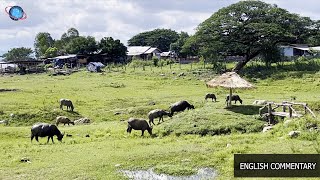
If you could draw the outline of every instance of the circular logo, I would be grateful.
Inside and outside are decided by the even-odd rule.
[[[8,14],[11,19],[15,21],[22,20],[26,19],[27,17],[27,16],[23,9],[19,6],[9,6],[5,8],[6,13]]]

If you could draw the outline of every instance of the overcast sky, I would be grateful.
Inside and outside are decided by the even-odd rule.
[[[184,31],[193,34],[197,25],[209,17],[220,8],[224,7],[237,2],[237,0],[0,0],[0,54],[14,47],[33,47],[34,38],[37,32],[49,32],[54,39],[59,39],[64,32],[71,27],[78,29],[81,35],[90,35],[96,37],[96,40],[110,36],[116,39],[120,39],[122,43],[127,44],[127,40],[138,33],[159,28],[170,28],[179,32]],[[280,7],[301,15],[310,17],[313,19],[320,19],[320,4],[319,0],[309,0],[305,1],[297,0],[263,0],[268,3],[276,4]],[[11,20],[5,11],[5,7],[16,5],[22,6],[27,15],[27,20],[15,21]]]

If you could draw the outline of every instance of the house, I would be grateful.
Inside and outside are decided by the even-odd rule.
[[[160,57],[161,52],[162,51],[157,48],[156,48],[149,46],[128,46],[127,49],[127,58],[128,60],[132,60],[133,58],[137,58],[145,60],[149,60],[153,58],[154,57]]]
[[[167,51],[169,52],[162,52],[160,55],[161,59],[176,59],[177,58],[177,54],[176,53],[172,51]]]
[[[285,55],[285,57],[300,56],[309,55],[310,54],[309,51],[310,49],[308,45],[304,44],[289,44],[291,45],[281,46],[280,45],[280,50],[284,57]]]

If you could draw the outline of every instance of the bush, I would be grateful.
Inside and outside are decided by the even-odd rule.
[[[139,59],[134,58],[129,65],[130,66],[134,68],[140,67],[144,68],[142,69],[145,70],[145,66],[151,66],[153,62],[151,61],[150,61]]]
[[[159,62],[159,58],[155,57],[152,58],[153,64],[156,68],[157,67]]]
[[[51,64],[48,64],[44,65],[45,70],[46,69],[51,68],[53,68],[53,65]]]

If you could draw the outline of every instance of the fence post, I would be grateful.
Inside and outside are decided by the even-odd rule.
[[[289,109],[289,118],[292,118],[292,106],[290,104]]]
[[[272,107],[270,102],[268,105],[268,116],[269,124],[271,124],[272,118]]]

